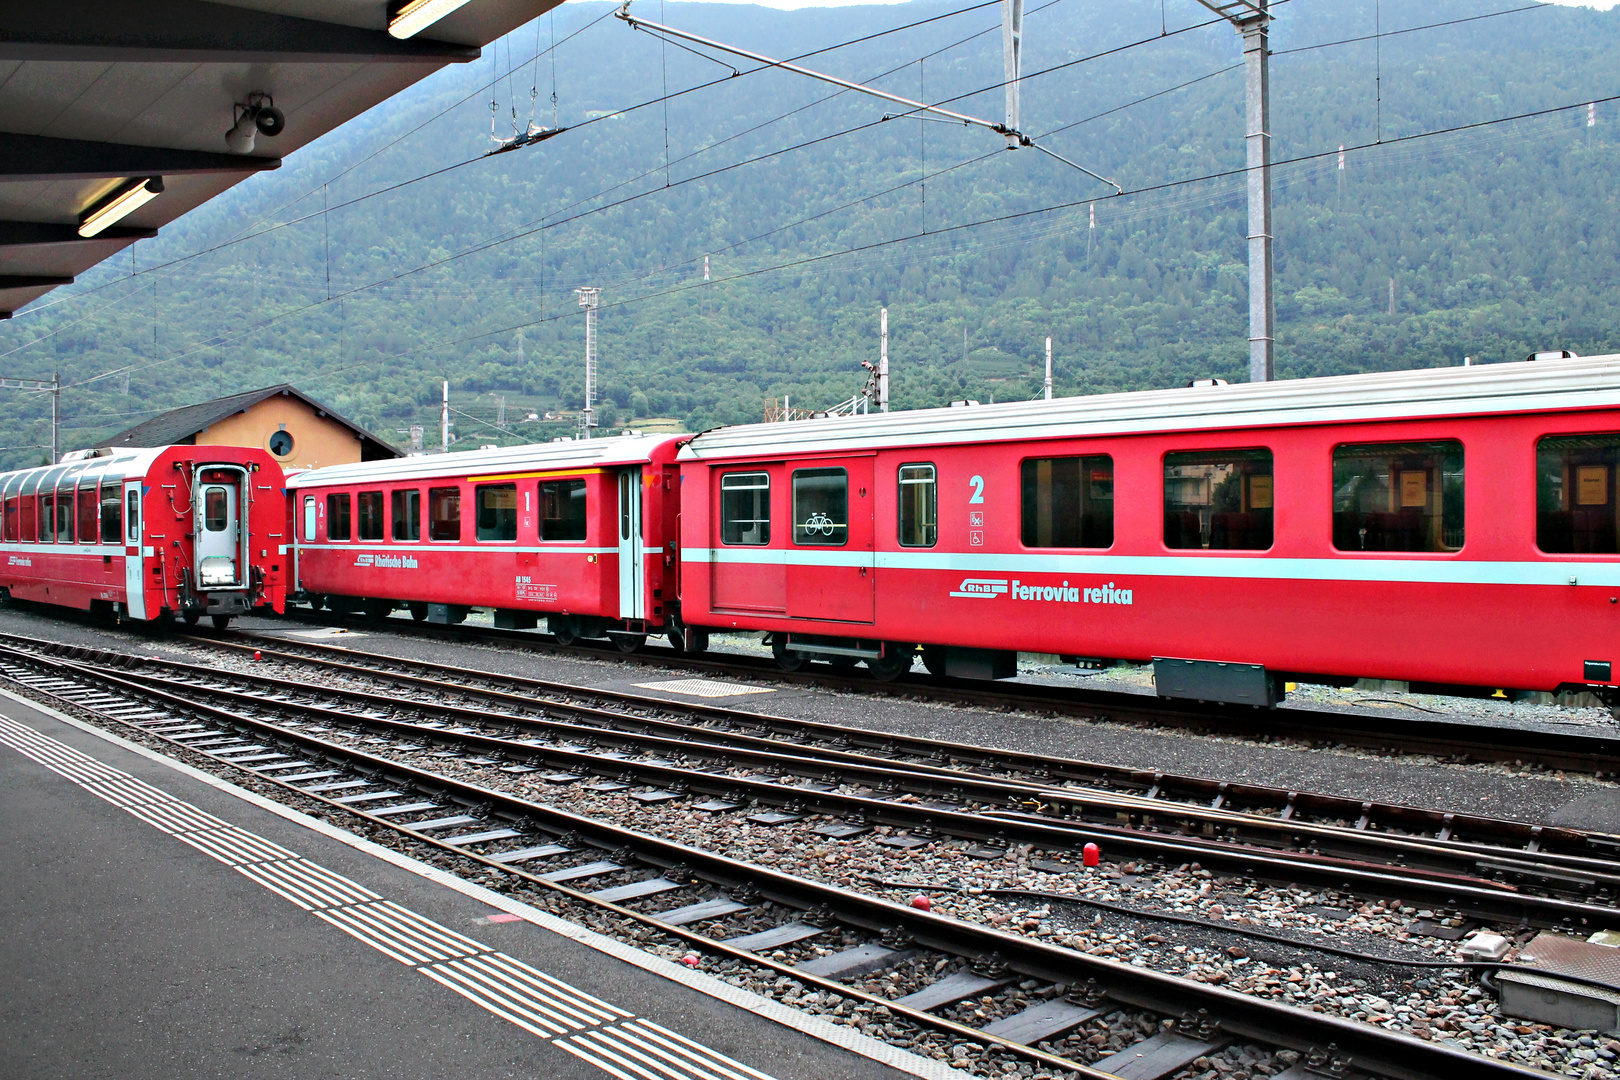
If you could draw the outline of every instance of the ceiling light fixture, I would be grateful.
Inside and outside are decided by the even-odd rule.
[[[259,133],[271,138],[279,135],[285,129],[285,117],[281,110],[274,107],[272,95],[261,92],[255,92],[248,95],[246,102],[233,105],[234,123],[224,136],[228,148],[235,153],[248,154],[254,150],[256,137]]]
[[[463,6],[469,0],[406,0],[393,8],[389,21],[388,33],[398,39],[410,38]]]
[[[148,178],[138,178],[119,190],[83,215],[77,231],[81,237],[89,238],[95,236],[122,219],[164,191],[164,182],[161,176]]]

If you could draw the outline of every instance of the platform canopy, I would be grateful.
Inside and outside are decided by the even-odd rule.
[[[549,10],[562,0],[446,0],[391,4],[384,0],[28,0],[0,5],[0,319],[4,317],[259,171],[277,168],[282,158],[447,65],[477,60],[483,46]],[[399,21],[402,8],[452,11],[408,37],[394,36],[413,27]],[[251,150],[224,138],[246,111],[256,108],[266,117],[256,128],[252,114],[239,133],[255,135]]]

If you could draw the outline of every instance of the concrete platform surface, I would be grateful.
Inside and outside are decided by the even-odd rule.
[[[961,1073],[693,972],[493,893],[83,725],[3,694],[0,699],[0,1057],[6,1078],[116,1079],[412,1077],[679,1080],[810,1080],[901,1077],[966,1078]]]

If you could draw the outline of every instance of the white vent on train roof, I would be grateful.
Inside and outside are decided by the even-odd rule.
[[[1227,380],[1219,378],[1192,379],[1187,383],[1187,387],[1192,388],[1223,386],[1229,385]]]
[[[1525,358],[1527,362],[1548,360],[1569,359],[1579,358],[1577,353],[1567,350],[1552,350],[1550,351],[1536,351]]]
[[[949,408],[961,408],[977,406],[981,403],[975,399],[958,399],[950,402]]]

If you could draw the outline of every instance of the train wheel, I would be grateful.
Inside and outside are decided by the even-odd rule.
[[[320,611],[324,607],[326,602],[325,597],[318,594],[311,594],[306,598],[312,611]]]
[[[773,635],[773,655],[780,669],[787,672],[793,672],[802,669],[808,661],[804,656],[790,653],[787,649],[787,636],[783,634]]]
[[[645,644],[647,635],[639,634],[612,632],[607,635],[620,652],[628,655],[638,652]]]
[[[571,646],[579,640],[579,628],[577,623],[572,617],[562,616],[548,617],[548,630],[559,644],[565,646]]]
[[[210,617],[214,630],[221,631],[227,630],[232,620],[232,616],[228,615],[215,615]]]
[[[855,671],[860,661],[853,657],[835,656],[829,658],[828,662],[833,671],[840,675],[847,675]]]
[[[707,628],[699,627],[689,627],[678,619],[672,617],[667,628],[667,637],[673,649],[678,652],[703,653],[709,648],[709,632]],[[688,635],[690,635],[692,647],[688,651],[687,644]]]
[[[865,662],[872,677],[879,681],[892,681],[909,672],[915,657],[915,645],[890,642],[886,644],[884,656],[877,658],[869,658]]]
[[[393,604],[390,600],[369,598],[363,601],[363,614],[368,623],[378,623],[388,616],[393,611]]]
[[[413,620],[419,622],[426,621],[429,613],[429,607],[427,603],[413,602],[408,605],[409,610]]]
[[[182,619],[187,627],[193,627],[197,626],[200,620],[200,612],[193,609],[189,609],[182,612]]]

